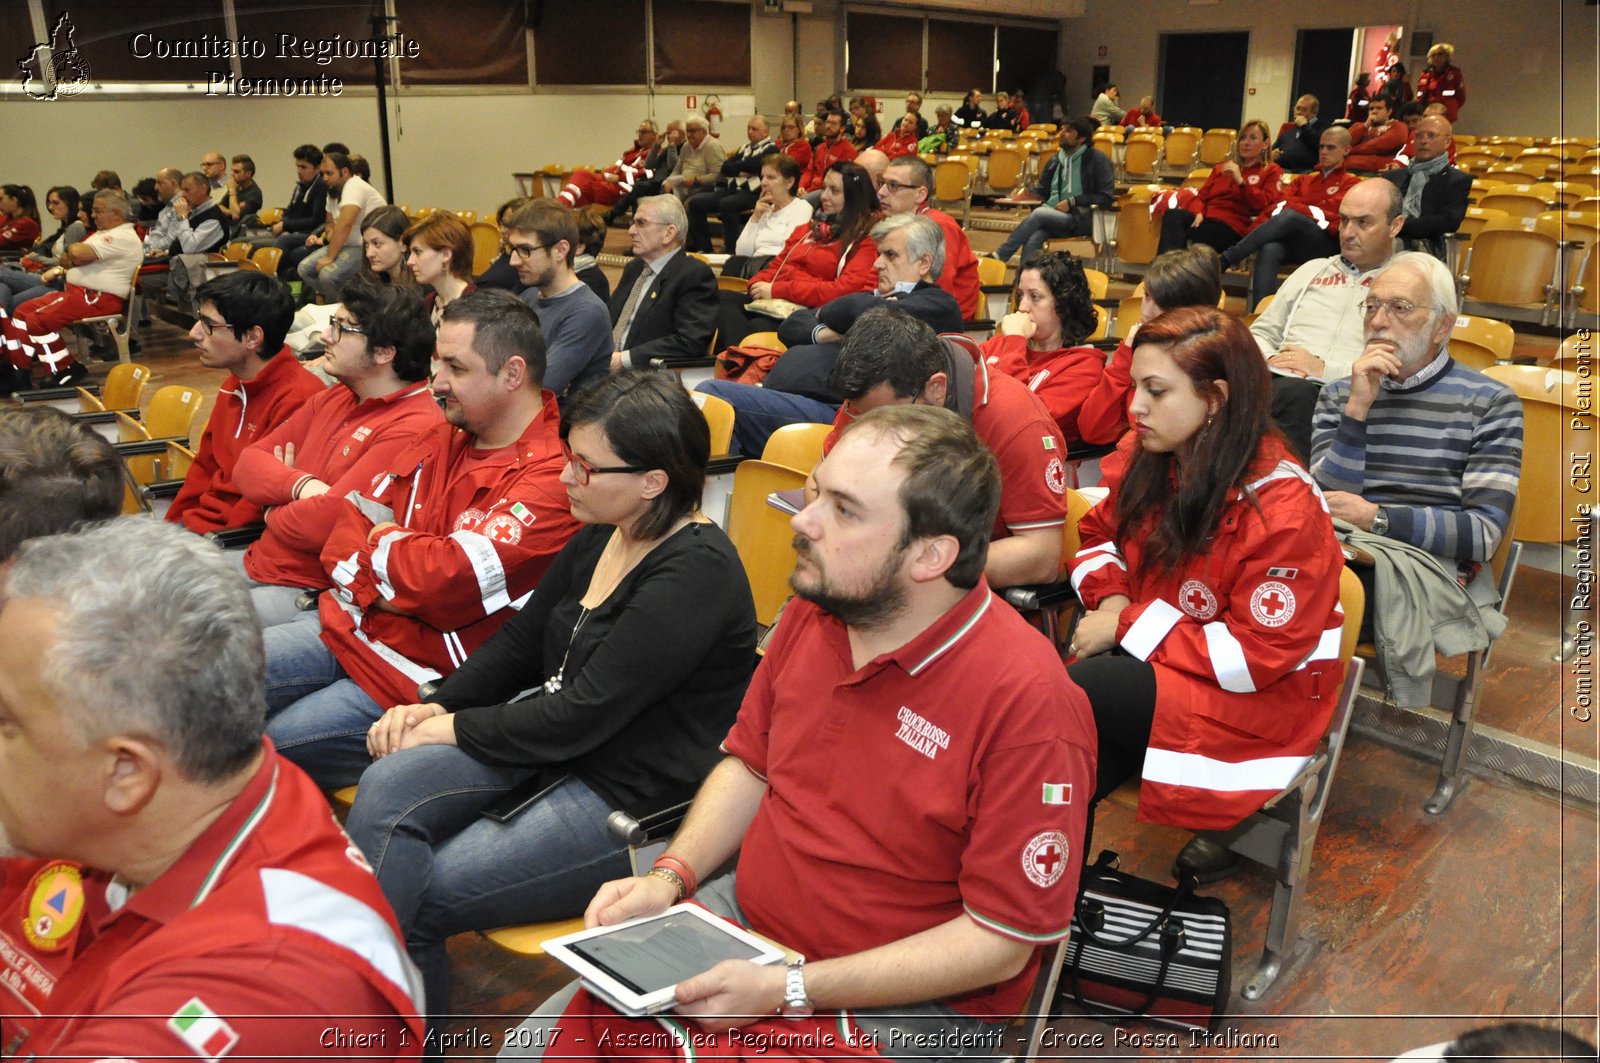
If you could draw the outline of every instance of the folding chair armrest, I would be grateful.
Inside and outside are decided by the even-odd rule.
[[[738,454],[713,455],[707,462],[705,468],[707,478],[732,472],[749,456]]]
[[[250,545],[260,539],[266,529],[264,521],[233,528],[223,529],[205,534],[206,537],[224,549]]]
[[[1003,590],[1003,598],[1016,609],[1027,611],[1056,608],[1074,600],[1076,596],[1070,580],[1064,577],[1049,583],[1017,585]]]
[[[175,498],[181,489],[185,481],[180,479],[155,481],[143,486],[153,499]]]
[[[88,382],[74,386],[33,389],[15,394],[15,399],[23,403],[60,401],[77,397],[79,386],[97,396],[100,394],[100,385]]]
[[[652,358],[649,364],[652,369],[673,371],[677,370],[713,367],[716,363],[714,358],[709,355],[680,359]]]
[[[607,828],[613,836],[631,846],[637,847],[672,834],[682,822],[694,798],[695,787],[676,789],[613,811],[607,819]]]
[[[1375,558],[1368,552],[1341,540],[1341,549],[1347,565],[1369,568],[1375,566]]]

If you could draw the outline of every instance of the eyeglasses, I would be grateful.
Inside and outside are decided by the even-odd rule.
[[[196,319],[198,324],[203,328],[209,338],[217,329],[227,329],[231,330],[232,326],[227,321],[218,321],[214,322],[208,319],[203,316],[197,315]]]
[[[508,242],[502,242],[501,247],[502,252],[508,255],[515,255],[528,260],[535,252],[549,249],[553,244],[534,245],[530,244],[515,244]]]
[[[363,327],[343,320],[337,316],[332,316],[329,322],[329,337],[333,343],[339,342],[345,333],[365,336],[367,330]]]
[[[1391,318],[1402,319],[1409,317],[1416,311],[1423,308],[1407,300],[1383,300],[1367,299],[1359,305],[1366,318],[1372,318],[1381,310],[1385,311]]]
[[[921,185],[901,183],[888,178],[884,178],[881,183],[881,188],[896,192],[914,190]]]
[[[567,463],[574,471],[574,478],[579,485],[588,485],[592,476],[600,474],[629,474],[647,472],[648,468],[631,466],[619,466],[597,467],[591,465],[572,451],[564,440],[562,446],[563,455]]]

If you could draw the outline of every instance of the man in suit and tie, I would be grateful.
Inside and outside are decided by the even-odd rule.
[[[707,264],[682,252],[688,220],[681,200],[669,194],[640,199],[629,232],[633,260],[627,265],[610,301],[614,348],[611,360],[612,372],[627,367],[648,368],[653,358],[679,359],[706,356],[716,327],[718,296],[716,280]]]

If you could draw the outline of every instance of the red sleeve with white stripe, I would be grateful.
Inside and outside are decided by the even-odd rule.
[[[1240,523],[1231,533],[1223,528],[1207,558],[1222,561],[1233,571],[1212,575],[1218,590],[1215,617],[1204,622],[1183,611],[1176,602],[1159,597],[1136,603],[1122,612],[1117,635],[1120,646],[1133,656],[1214,682],[1225,691],[1247,693],[1266,689],[1310,660],[1337,656],[1342,615],[1338,609],[1339,578],[1343,561],[1324,502],[1297,466],[1290,472],[1287,463],[1257,490],[1264,519],[1246,506],[1235,507]]]
[[[365,557],[377,593],[392,611],[416,618],[441,631],[452,631],[496,613],[532,591],[556,555],[579,527],[567,509],[564,489],[558,496],[550,488],[560,488],[554,475],[523,478],[490,509],[447,534],[433,534],[396,528],[383,532],[371,544]]]
[[[1109,482],[1110,494],[1081,518],[1079,524],[1080,550],[1069,562],[1071,582],[1076,593],[1086,609],[1093,610],[1103,599],[1117,595],[1131,596],[1127,565],[1114,539],[1117,521],[1115,506],[1118,484]]]

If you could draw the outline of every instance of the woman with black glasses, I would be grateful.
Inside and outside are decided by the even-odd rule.
[[[698,512],[710,442],[706,421],[670,375],[630,370],[611,376],[572,399],[565,412],[566,484],[573,515],[587,524],[562,550],[521,612],[438,686],[428,703],[394,707],[372,727],[367,744],[376,761],[363,775],[347,828],[373,865],[424,975],[430,1014],[448,1014],[449,973],[445,939],[462,931],[578,915],[601,883],[631,873],[627,850],[605,827],[609,812],[690,794],[719,758],[719,744],[735,717],[754,664],[755,622],[750,590],[736,552],[722,531]]]

